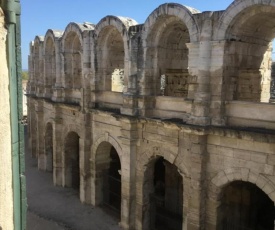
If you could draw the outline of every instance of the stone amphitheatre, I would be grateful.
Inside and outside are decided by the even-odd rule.
[[[54,185],[77,188],[80,201],[94,206],[105,205],[118,214],[120,227],[125,230],[169,229],[173,230],[218,229],[274,229],[275,173],[275,106],[270,98],[272,41],[275,36],[275,0],[236,0],[223,11],[204,12],[176,3],[169,3],[161,5],[151,13],[143,24],[138,24],[134,19],[107,15],[97,23],[69,23],[63,31],[47,30],[44,36],[37,36],[30,45],[29,68],[30,78],[27,91],[28,103],[29,144],[32,156],[37,157],[39,170],[52,171]]]

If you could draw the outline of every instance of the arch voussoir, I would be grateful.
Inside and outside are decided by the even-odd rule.
[[[228,168],[228,169],[220,171],[211,179],[211,183],[218,189],[220,190],[231,182],[236,181],[240,181],[249,182],[256,185],[258,187],[269,196],[272,201],[275,202],[275,186],[273,182],[264,176],[258,173],[248,169],[240,168]]]

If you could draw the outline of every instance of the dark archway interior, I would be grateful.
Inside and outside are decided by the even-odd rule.
[[[225,230],[229,229],[232,230],[274,230],[274,219],[275,215],[274,208],[274,204],[268,196],[260,189],[255,185],[251,183],[247,182],[235,181],[237,182],[233,182],[224,188],[221,201],[221,205],[219,209],[218,216],[218,229]]]
[[[154,186],[154,191],[151,197],[151,218],[150,224],[151,229],[164,230],[182,230],[183,198],[183,183],[181,175],[177,172],[177,167],[171,164],[162,158],[160,158],[155,162],[154,169],[154,176],[153,180]]]
[[[50,172],[54,171],[53,170],[53,129],[51,124],[49,122],[47,125],[45,139],[45,145],[46,163],[46,170]]]
[[[79,159],[79,136],[74,132],[70,132],[72,133],[69,133],[66,139],[65,148],[65,158],[66,178],[66,186],[69,187],[79,190],[80,186],[80,178]]]
[[[120,176],[121,165],[119,157],[117,152],[114,147],[111,147],[110,152],[109,159],[110,161],[108,169],[107,168],[103,181],[104,179],[104,184],[103,189],[104,195],[103,200],[104,204],[116,211],[120,213],[121,207],[121,174]]]

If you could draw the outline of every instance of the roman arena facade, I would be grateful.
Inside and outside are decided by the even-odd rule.
[[[272,41],[275,36],[275,0],[235,0],[226,10],[212,12],[200,12],[195,9],[175,3],[162,4],[151,13],[143,24],[138,24],[134,19],[112,16],[106,16],[97,23],[69,23],[63,31],[48,30],[44,36],[37,36],[30,45],[29,68],[30,77],[27,91],[29,144],[32,156],[37,157],[39,170],[52,171],[55,186],[73,187],[78,190],[80,202],[96,206],[106,205],[118,213],[120,226],[124,229],[146,230],[151,229],[191,230],[200,229],[274,229],[275,175],[275,106],[270,98]]]

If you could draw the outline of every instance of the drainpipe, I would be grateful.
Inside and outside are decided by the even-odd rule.
[[[7,42],[7,54],[9,74],[9,80],[10,101],[11,109],[10,113],[11,123],[12,156],[13,186],[14,215],[14,230],[26,230],[26,211],[27,207],[26,200],[26,186],[25,175],[24,144],[23,140],[24,130],[22,122],[23,115],[22,112],[22,94],[21,63],[21,36],[20,13],[21,9],[20,4],[20,0],[1,0],[1,6],[5,14],[5,21],[8,33]]]

